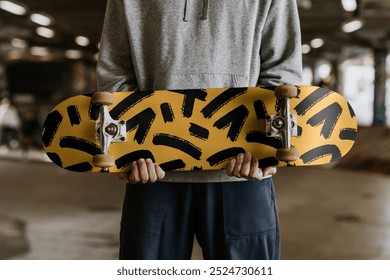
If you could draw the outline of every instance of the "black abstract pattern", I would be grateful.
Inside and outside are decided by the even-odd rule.
[[[127,171],[132,161],[142,158],[150,158],[158,163],[167,171],[175,170],[216,169],[238,154],[247,151],[255,154],[259,159],[259,166],[286,165],[275,158],[275,151],[284,145],[279,137],[268,137],[265,130],[265,123],[268,116],[275,113],[280,104],[276,100],[272,90],[259,88],[228,88],[215,91],[208,89],[157,91],[140,91],[121,93],[122,98],[111,106],[109,111],[112,118],[125,120],[128,138],[125,143],[114,143],[120,155],[116,155],[116,165],[112,172]],[[314,87],[301,87],[301,94],[296,98],[291,100],[292,113],[298,116],[298,134],[293,141],[293,145],[300,151],[300,159],[291,165],[311,165],[326,157],[326,162],[332,162],[343,156],[352,146],[357,134],[356,117],[350,105],[338,94],[327,89]],[[88,131],[88,137],[84,137],[87,123],[89,130],[93,130],[93,125],[99,118],[99,107],[90,103],[91,95],[83,95],[59,105],[47,116],[42,133],[42,143],[50,159],[58,165],[72,171],[89,172],[99,172],[92,166],[92,156],[102,153],[93,131]],[[174,129],[164,131],[164,125],[172,125]],[[161,152],[165,154],[165,160],[160,162]],[[221,133],[216,139],[215,132]],[[73,160],[69,159],[74,152]],[[204,147],[208,147],[207,154]]]

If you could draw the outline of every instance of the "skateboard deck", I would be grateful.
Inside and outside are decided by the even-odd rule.
[[[159,164],[164,171],[212,170],[225,168],[229,160],[245,150],[259,159],[259,166],[305,166],[326,164],[337,160],[346,154],[352,147],[357,133],[357,120],[352,108],[341,95],[328,89],[311,86],[298,86],[299,92],[298,97],[290,99],[291,115],[295,116],[294,123],[296,134],[291,137],[291,144],[299,153],[298,159],[287,163],[276,159],[276,151],[283,146],[281,138],[272,134],[267,128],[270,118],[278,109],[279,104],[273,90],[259,87],[247,88],[236,88],[115,92],[113,104],[108,106],[109,116],[115,120],[121,120],[126,134],[119,142],[111,143],[108,151],[115,159],[115,165],[105,170],[107,172],[128,172],[131,162],[140,158],[150,158]],[[91,94],[70,97],[59,104],[48,115],[42,131],[42,142],[47,155],[55,164],[70,171],[87,172],[101,172],[102,168],[93,165],[93,156],[103,153],[97,132],[96,124],[100,118],[100,107],[91,102]]]

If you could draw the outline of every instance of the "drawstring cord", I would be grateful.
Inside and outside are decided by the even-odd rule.
[[[204,0],[203,13],[201,19],[202,20],[207,20],[208,18],[209,2],[209,0]]]
[[[209,0],[204,0],[204,2],[202,14],[201,20],[207,20],[208,18],[209,4]],[[190,6],[191,6],[190,0],[185,0],[185,8],[183,21],[188,22],[190,10]]]
[[[189,13],[190,7],[190,0],[185,0],[185,9],[183,21],[188,22]]]

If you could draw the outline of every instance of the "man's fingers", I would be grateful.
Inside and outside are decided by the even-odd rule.
[[[138,165],[138,169],[139,173],[140,183],[144,184],[148,182],[149,180],[149,173],[146,161],[145,159],[141,159],[137,161]]]
[[[138,183],[144,184],[149,182],[153,183],[164,178],[165,177],[165,173],[160,166],[156,164],[150,159],[139,159],[138,161],[134,161],[131,165],[131,171],[128,173],[119,173],[117,178],[124,180],[128,183],[135,184],[140,184]]]
[[[226,168],[226,172],[228,176],[234,176],[234,174],[233,173],[236,161],[235,157],[233,160],[232,158],[229,162],[227,167]]]
[[[233,172],[233,176],[235,176],[239,178],[241,178],[241,169],[244,159],[244,154],[241,153],[237,156]]]
[[[252,180],[262,180],[264,176],[272,175],[276,174],[276,167],[267,167],[263,169],[258,167],[258,159],[251,156],[251,154],[246,152],[245,154],[240,154],[234,159],[230,161],[226,168],[226,172],[228,176],[233,176],[241,178],[244,178]]]
[[[138,168],[138,163],[135,161],[134,161],[131,166],[131,172],[129,178],[129,182],[132,184],[136,184],[140,182],[140,178]]]
[[[154,164],[152,160],[150,159],[146,159],[146,166],[147,170],[146,170],[148,174],[148,180],[146,182],[148,181],[152,183],[155,183],[153,182],[157,181],[157,176]]]
[[[228,176],[235,176],[239,178],[243,177],[244,178],[254,180],[261,180],[265,176],[272,175],[276,174],[276,167],[267,167],[263,169],[258,167],[258,161],[256,158],[252,158],[251,154],[247,153],[243,154],[241,152],[236,158],[231,160],[226,168],[226,172]],[[136,184],[140,183],[144,184],[148,182],[154,183],[158,180],[162,180],[165,176],[165,173],[158,164],[154,163],[151,159],[141,159],[132,163],[131,172],[129,173],[119,173],[118,176],[120,179],[124,180],[128,183]]]
[[[252,157],[251,154],[250,154],[246,152],[244,155],[243,160],[243,164],[242,162],[240,173],[241,177],[247,178],[251,172],[251,161]]]
[[[256,158],[252,158],[251,163],[251,167],[250,172],[248,178],[248,179],[257,180],[261,180],[263,177],[263,173],[262,169],[258,167],[258,160]]]
[[[265,177],[266,176],[271,175],[271,176],[276,174],[277,170],[277,168],[273,166],[269,167],[267,167],[263,169],[263,173]]]
[[[163,170],[158,164],[154,164],[154,166],[157,177],[158,180],[162,180],[165,176],[165,172]]]

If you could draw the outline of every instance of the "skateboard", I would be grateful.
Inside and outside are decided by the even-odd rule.
[[[135,91],[131,92],[99,92],[71,97],[58,104],[48,115],[42,130],[42,140],[44,149],[51,161],[64,169],[81,172],[128,172],[132,161],[142,158],[150,158],[166,171],[213,170],[225,168],[230,160],[238,154],[247,151],[258,159],[259,167],[274,166],[306,166],[326,164],[338,160],[352,148],[357,132],[357,122],[353,109],[341,95],[328,89],[311,86],[282,85],[274,88],[262,88],[258,87],[180,90]]]

